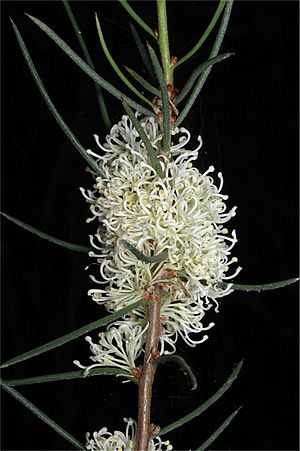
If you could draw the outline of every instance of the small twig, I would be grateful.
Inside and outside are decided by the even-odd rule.
[[[155,296],[152,302],[148,306],[148,315],[149,325],[147,332],[146,344],[142,374],[139,385],[138,415],[137,434],[136,443],[135,447],[136,451],[147,451],[149,442],[151,438],[151,424],[150,420],[151,410],[152,390],[156,367],[157,366],[152,363],[159,357],[157,348],[160,332],[160,317],[161,299],[160,290],[157,286],[154,291]]]

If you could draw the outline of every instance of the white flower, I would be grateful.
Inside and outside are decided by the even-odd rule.
[[[216,186],[210,174],[215,171],[211,165],[202,175],[191,163],[197,156],[202,143],[199,137],[199,147],[192,151],[185,149],[191,134],[184,128],[173,129],[170,157],[160,157],[164,177],[159,178],[149,163],[147,151],[128,117],[123,116],[121,121],[112,128],[104,145],[100,145],[99,139],[95,134],[96,142],[104,154],[100,156],[90,151],[97,158],[106,179],[95,176],[93,191],[81,189],[93,215],[88,221],[97,220],[98,226],[96,234],[90,238],[95,251],[89,255],[96,258],[99,265],[100,281],[95,275],[90,276],[94,282],[104,286],[88,290],[95,302],[105,305],[108,311],[116,311],[140,299],[149,299],[149,291],[154,284],[161,284],[164,293],[161,311],[162,334],[160,338],[161,352],[174,352],[178,334],[191,346],[207,339],[206,335],[199,340],[192,335],[211,328],[213,323],[206,325],[202,323],[206,311],[213,306],[218,311],[218,299],[232,292],[229,282],[240,270],[239,266],[233,274],[228,275],[229,267],[238,260],[230,255],[237,238],[234,230],[230,236],[224,225],[235,213],[236,207],[226,212],[227,195],[221,194],[223,183],[222,173],[218,173],[220,184]],[[162,136],[154,118],[145,117],[139,121],[159,155]],[[148,257],[167,250],[167,258],[162,263],[143,263],[123,245],[124,239]],[[144,305],[125,318],[133,324],[146,325]],[[170,350],[165,350],[165,344],[169,345]]]
[[[127,424],[125,434],[119,431],[115,431],[113,433],[108,432],[107,428],[103,428],[98,432],[93,432],[93,438],[91,438],[89,433],[86,434],[86,449],[91,451],[95,451],[99,450],[104,451],[134,451],[134,445],[136,433],[136,422],[130,418],[128,419],[124,418],[124,420]],[[173,448],[169,441],[163,441],[158,437],[150,440],[149,444],[148,451],[171,451]]]
[[[148,326],[143,327],[136,325],[133,327],[126,323],[122,323],[119,327],[112,327],[99,334],[100,339],[98,344],[93,343],[92,338],[88,336],[84,339],[90,344],[90,349],[94,355],[89,358],[96,363],[89,366],[82,366],[79,361],[75,360],[73,363],[79,367],[85,369],[85,376],[92,368],[108,366],[116,367],[124,370],[131,374],[134,369],[136,368],[135,361],[139,356],[141,354],[145,336],[145,332]]]

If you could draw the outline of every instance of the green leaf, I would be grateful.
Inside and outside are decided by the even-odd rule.
[[[100,368],[94,368],[90,369],[87,376],[84,376],[84,371],[82,370],[74,371],[52,374],[37,376],[27,378],[7,380],[5,381],[11,386],[29,385],[43,383],[60,381],[64,380],[79,379],[86,379],[92,376],[112,375],[132,377],[129,373],[123,370],[117,368],[109,367],[104,367]],[[135,381],[134,377],[132,380]]]
[[[144,130],[139,121],[129,106],[124,100],[122,103],[125,110],[128,116],[131,120],[140,137],[143,142],[144,143],[149,155],[150,163],[153,168],[161,178],[162,174],[163,175],[161,167],[157,158],[156,152]]]
[[[176,63],[175,68],[192,57],[199,49],[206,40],[213,29],[218,19],[222,12],[226,2],[226,0],[220,0],[218,6],[212,19],[207,28],[201,37],[192,49]]]
[[[293,278],[285,280],[272,283],[265,284],[259,285],[250,285],[236,284],[232,284],[232,288],[235,290],[246,291],[248,292],[253,291],[259,292],[261,291],[272,290],[284,287],[299,281],[299,280],[298,276],[297,278]],[[229,285],[223,283],[222,286]]]
[[[95,14],[96,20],[96,25],[101,45],[104,53],[109,62],[116,73],[119,77],[130,90],[136,95],[141,98],[144,102],[148,103],[152,108],[153,106],[152,102],[139,92],[135,87],[125,76],[119,68],[115,61],[114,60],[106,44],[101,27],[99,21],[97,14]]]
[[[118,319],[126,314],[131,311],[137,308],[141,305],[143,301],[138,301],[105,317],[90,323],[78,329],[63,336],[53,340],[30,351],[26,352],[11,359],[1,365],[0,368],[4,368],[25,360],[29,359],[36,356],[58,347],[75,339],[91,331],[106,325]]]
[[[41,238],[63,247],[68,249],[86,254],[90,251],[92,250],[92,248],[67,242],[53,237],[27,224],[21,221],[14,217],[2,212],[0,212],[0,214],[18,226]]]
[[[142,20],[140,16],[138,16],[129,4],[127,0],[119,0],[120,3],[135,21],[148,33],[155,39],[156,39],[156,36],[152,29]]]
[[[63,0],[63,4],[65,8],[78,40],[87,63],[94,71],[95,68],[86,45],[83,37],[69,3],[67,0]],[[109,131],[112,125],[109,116],[101,87],[96,83],[94,82],[99,106],[102,117],[107,131]]]
[[[31,20],[53,40],[74,62],[88,75],[97,83],[104,89],[114,96],[120,100],[125,99],[127,103],[137,110],[144,114],[148,116],[156,117],[154,113],[129,98],[99,75],[72,50],[57,34],[46,25],[38,19],[26,14]]]
[[[208,60],[203,63],[202,63],[193,71],[191,75],[188,79],[184,87],[181,91],[177,97],[176,101],[176,105],[178,105],[186,96],[189,92],[193,86],[193,85],[201,73],[210,66],[222,61],[233,55],[235,55],[235,53],[231,52],[232,53],[227,53],[220,55],[217,56]]]
[[[234,381],[237,377],[241,369],[243,362],[243,360],[238,363],[229,377],[216,393],[200,406],[185,416],[176,421],[169,425],[161,429],[159,436],[165,435],[167,433],[181,426],[190,421],[201,414],[206,410],[220,398],[231,386]]]
[[[44,99],[52,114],[70,141],[88,163],[101,177],[106,178],[105,174],[98,165],[88,154],[84,148],[79,142],[67,125],[65,123],[52,102],[43,84],[35,67],[24,42],[20,33],[18,29],[12,20],[11,20],[14,31],[18,42],[24,57],[31,73]]]
[[[205,451],[216,439],[227,427],[231,422],[233,419],[237,414],[241,408],[239,408],[230,415],[221,425],[199,448],[198,447],[196,451]]]
[[[126,65],[122,65],[136,81],[141,84],[141,86],[147,90],[151,93],[157,96],[160,96],[160,91],[149,83],[141,76],[138,74],[133,70],[127,66]]]
[[[213,66],[210,66],[202,73],[197,82],[187,102],[176,121],[175,126],[179,126],[186,117],[198,96]],[[209,59],[213,58],[217,56],[225,35],[231,12],[233,0],[226,0],[226,5],[221,24],[215,41],[212,50],[210,54]]]
[[[197,380],[191,368],[190,367],[181,356],[176,355],[172,354],[174,355],[165,355],[161,357],[156,361],[156,365],[159,365],[167,363],[174,363],[179,366],[180,370],[189,378],[191,385],[191,390],[195,390],[197,387]]]
[[[147,256],[134,247],[134,246],[127,241],[126,240],[122,240],[122,244],[140,260],[145,262],[148,263],[155,263],[163,261],[167,259],[168,255],[168,251],[166,250],[163,251],[156,255],[152,256]]]
[[[168,154],[170,150],[170,116],[169,99],[168,90],[165,81],[164,75],[158,59],[152,47],[148,43],[148,48],[151,60],[158,80],[160,85],[161,95],[162,100],[163,122],[163,153]]]
[[[130,27],[132,35],[142,60],[149,74],[154,81],[155,79],[155,75],[152,64],[147,51],[136,29],[132,23],[130,23]]]
[[[0,379],[1,387],[22,404],[41,420],[49,426],[56,432],[60,435],[67,441],[76,449],[84,450],[84,446],[70,434],[66,431],[39,409],[25,397],[13,388],[4,380]]]

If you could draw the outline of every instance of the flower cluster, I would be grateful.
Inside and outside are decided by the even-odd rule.
[[[100,339],[98,344],[94,344],[91,337],[87,336],[86,341],[90,344],[90,348],[94,356],[90,357],[95,363],[87,367],[82,365],[76,360],[72,363],[85,370],[84,376],[88,374],[89,370],[96,367],[111,366],[117,367],[131,374],[136,367],[135,362],[141,353],[144,339],[144,333],[147,328],[147,324],[143,329],[141,326],[130,327],[130,325],[122,323],[118,328],[114,327],[110,328],[105,332],[101,332],[99,335]]]
[[[91,438],[89,433],[86,434],[86,449],[92,451],[134,451],[134,445],[136,433],[136,422],[130,418],[128,419],[124,418],[124,420],[127,424],[125,434],[119,431],[114,431],[114,433],[109,433],[106,427],[102,428],[99,432],[93,432],[93,438]],[[171,451],[173,448],[169,441],[163,441],[158,437],[150,440],[148,448],[148,451]]]
[[[191,135],[187,129],[175,127],[171,132],[172,138],[170,155],[160,155],[162,137],[157,123],[153,117],[141,118],[140,122],[158,156],[163,173],[161,178],[150,165],[147,150],[129,118],[124,115],[121,121],[112,127],[104,145],[100,143],[98,135],[94,135],[103,156],[88,150],[88,154],[94,155],[106,177],[102,178],[94,174],[95,183],[92,191],[80,188],[90,206],[92,216],[87,222],[97,220],[97,231],[90,239],[95,251],[90,252],[90,256],[96,258],[100,274],[89,276],[99,287],[89,290],[89,294],[96,303],[104,305],[111,313],[140,300],[151,300],[151,293],[155,285],[160,287],[162,295],[160,349],[161,354],[174,353],[179,335],[190,347],[203,342],[208,336],[198,334],[214,326],[203,322],[206,311],[213,307],[218,311],[218,299],[232,292],[230,281],[242,268],[238,268],[228,276],[229,267],[238,260],[230,255],[237,238],[234,230],[230,235],[224,225],[235,213],[236,207],[226,212],[227,196],[221,193],[223,182],[222,174],[218,172],[219,186],[215,185],[211,175],[215,169],[211,166],[202,174],[191,164],[197,157],[202,144],[201,137],[197,150],[186,150]],[[144,305],[125,317],[101,336],[99,345],[94,345],[89,337],[95,365],[108,365],[122,366],[126,359],[126,368],[132,369],[145,340],[141,331],[145,332],[147,323],[146,310]],[[165,251],[166,260],[150,263],[139,260],[124,242],[128,243],[146,256],[151,258]],[[117,336],[127,340],[129,335],[133,337],[137,351],[133,354],[126,345],[120,345]],[[114,361],[106,343],[112,343],[112,336],[117,344],[118,353],[115,344],[112,348],[117,356]],[[123,349],[128,357],[124,358]],[[123,332],[125,323],[127,332]]]

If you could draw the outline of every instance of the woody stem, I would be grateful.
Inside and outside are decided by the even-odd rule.
[[[154,299],[148,307],[148,314],[149,326],[147,330],[147,334],[145,352],[141,378],[139,384],[138,414],[136,446],[136,451],[147,451],[150,439],[151,439],[151,423],[150,419],[151,415],[151,410],[152,390],[156,368],[154,355],[157,350],[160,331],[160,317],[161,299],[158,287],[155,292]]]

